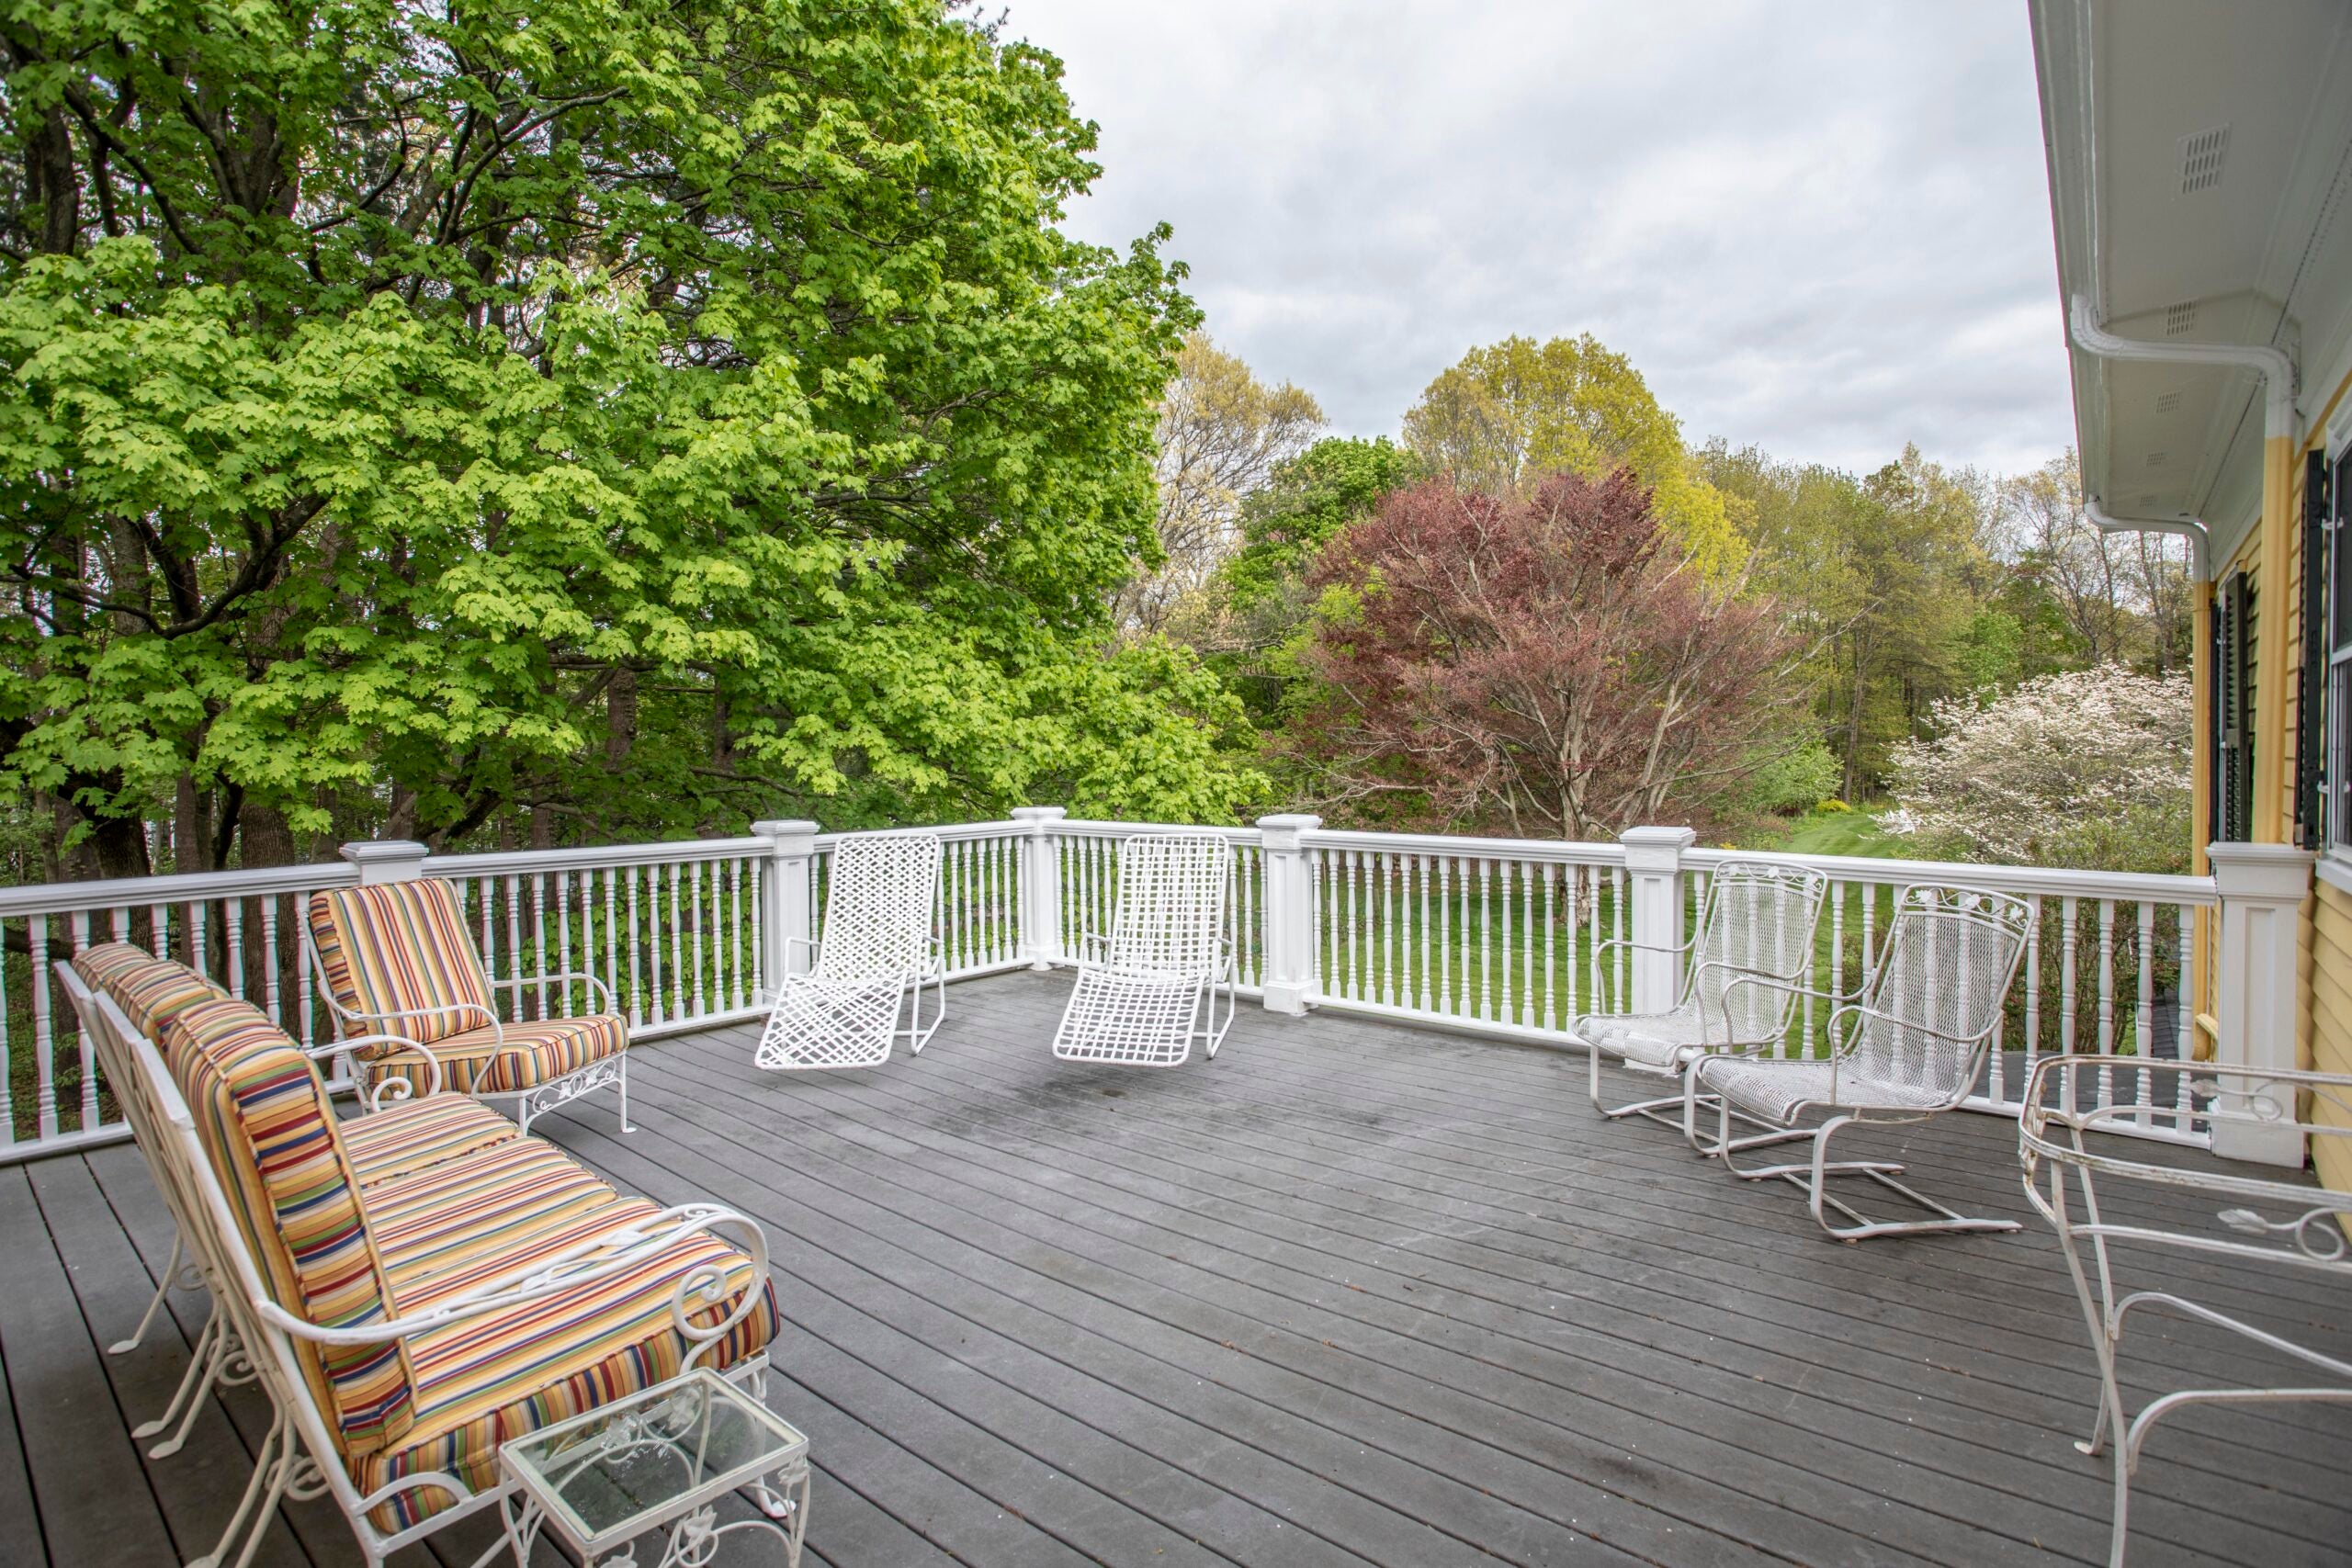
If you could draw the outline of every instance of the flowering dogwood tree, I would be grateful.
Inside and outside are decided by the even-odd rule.
[[[2187,869],[2191,792],[2191,694],[2186,675],[2153,678],[2109,664],[2031,679],[1984,706],[1963,698],[1939,702],[1931,712],[1932,738],[1900,745],[1892,758],[1900,815],[1889,814],[1939,855],[1975,861],[2157,872]]]

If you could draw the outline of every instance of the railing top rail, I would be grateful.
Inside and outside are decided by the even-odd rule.
[[[339,861],[210,873],[67,882],[0,888],[0,919],[166,905],[214,899],[254,897],[351,886],[358,882],[357,867]]]
[[[1800,866],[1821,871],[1838,880],[1882,885],[1932,884],[1978,886],[2016,895],[2103,899],[2203,907],[2218,903],[2211,877],[2072,869],[1693,848],[1683,852],[1682,864],[1703,871],[1727,862],[1757,862]]]
[[[729,859],[767,854],[770,841],[763,838],[748,837],[683,840],[624,845],[430,855],[422,863],[425,875],[460,877],[613,868],[648,864]]]
[[[1561,840],[1315,829],[1301,835],[1304,847],[1379,851],[1580,864],[1622,865],[1626,858],[1623,844],[1612,841]]]
[[[935,835],[944,841],[963,841],[1017,836],[1027,837],[1032,830],[1029,824],[1007,819],[961,824],[830,831],[814,835],[813,845],[820,851],[828,850],[849,838],[881,838],[926,834]]]
[[[1048,833],[1053,836],[1124,838],[1167,831],[1215,832],[1235,844],[1256,844],[1261,840],[1261,830],[1253,827],[1173,824],[1064,818],[1054,820],[1046,825]],[[1014,824],[1025,829],[1027,824]]]

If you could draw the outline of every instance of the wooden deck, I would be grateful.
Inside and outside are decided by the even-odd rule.
[[[707,1194],[767,1225],[786,1316],[772,1402],[810,1434],[818,1470],[808,1561],[841,1565],[1660,1563],[1968,1564],[2105,1561],[2107,1465],[2073,1452],[2096,1393],[2080,1318],[2048,1232],[1839,1246],[1821,1238],[1792,1189],[1735,1183],[1652,1125],[1602,1123],[1585,1106],[1581,1059],[1346,1017],[1274,1018],[1249,1006],[1220,1059],[1168,1072],[1063,1066],[1045,1047],[1067,980],[1023,974],[956,987],[948,1026],[924,1055],[857,1075],[766,1076],[749,1068],[751,1030],[730,1028],[650,1047],[635,1077],[636,1134],[618,1136],[609,1096],[542,1124],[621,1187],[671,1201]],[[0,1536],[11,1562],[164,1564],[209,1550],[242,1484],[261,1413],[250,1389],[205,1412],[187,1452],[146,1461],[125,1433],[165,1403],[201,1317],[198,1301],[129,1357],[97,1349],[130,1330],[170,1247],[168,1222],[134,1149],[119,1146],[0,1172]],[[2352,1558],[2352,1409],[2286,1406],[2186,1414],[2154,1438],[2136,1492],[2132,1562],[2314,1563]],[[1903,1140],[1917,1180],[1941,1195],[2024,1217],[2009,1124],[1961,1115]],[[2218,1292],[2235,1309],[2346,1347],[2345,1304],[2293,1280]],[[258,1561],[274,1568],[358,1561],[339,1515],[316,1502],[288,1508]],[[2214,1380],[2287,1378],[2191,1325],[2139,1344]],[[463,1562],[491,1538],[474,1529],[438,1549]]]

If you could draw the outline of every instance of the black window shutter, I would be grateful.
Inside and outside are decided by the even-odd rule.
[[[2249,624],[2254,606],[2251,584],[2243,571],[2233,572],[2221,585],[2216,606],[2215,716],[2217,731],[2216,839],[2226,841],[2244,841],[2250,836],[2252,814],[2253,714]]]
[[[2318,848],[2322,830],[2321,787],[2324,739],[2324,710],[2328,662],[2324,591],[2327,575],[2327,520],[2330,513],[2329,468],[2323,452],[2314,451],[2307,455],[2301,550],[2301,652],[2299,691],[2294,805],[2297,843],[2307,849]]]

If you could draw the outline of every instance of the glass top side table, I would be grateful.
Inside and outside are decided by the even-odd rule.
[[[509,1545],[522,1568],[541,1529],[550,1529],[588,1565],[605,1559],[636,1562],[629,1541],[665,1526],[670,1533],[659,1568],[688,1568],[708,1562],[721,1536],[737,1531],[770,1531],[783,1543],[787,1568],[797,1568],[806,1528],[808,1495],[808,1439],[752,1395],[705,1368],[540,1430],[501,1447],[499,1466],[515,1488],[503,1503]],[[741,1490],[760,1510],[755,1517],[720,1524],[716,1504]]]

